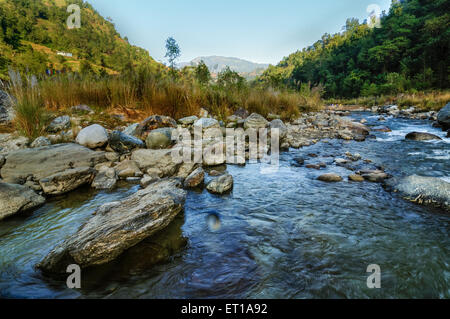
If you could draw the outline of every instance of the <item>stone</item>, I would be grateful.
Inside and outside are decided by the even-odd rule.
[[[224,164],[226,161],[226,157],[225,146],[223,142],[219,142],[205,147],[203,151],[203,165],[208,166],[215,166]]]
[[[208,183],[207,188],[208,191],[215,194],[223,194],[228,192],[232,190],[233,186],[233,179],[232,175],[228,174],[223,175],[213,179]]]
[[[1,175],[5,181],[13,183],[22,184],[30,177],[35,181],[39,181],[42,179],[67,170],[80,167],[93,167],[106,161],[104,152],[96,152],[77,144],[58,144],[55,145],[31,149],[20,150],[9,153],[6,162],[1,169]]]
[[[202,184],[204,181],[205,174],[203,169],[200,167],[195,170],[185,179],[184,183],[184,187],[187,188],[195,188]]]
[[[94,113],[94,112],[89,106],[85,105],[75,105],[77,106],[72,106],[71,109],[73,112],[88,113]]]
[[[173,118],[166,116],[158,115],[154,115],[149,117],[143,121],[139,124],[136,130],[136,136],[146,139],[147,136],[149,132],[159,128],[177,128],[177,123]]]
[[[70,236],[62,243],[53,249],[36,267],[47,273],[66,273],[67,265],[76,264],[82,268],[105,264],[115,259],[128,249],[166,228],[183,209],[187,193],[182,189],[179,181],[171,179],[165,179],[157,182],[120,201],[105,204],[98,209],[93,217],[86,222],[76,233]]]
[[[287,135],[288,131],[288,130],[285,124],[279,119],[275,119],[270,122],[269,127],[271,129],[279,129],[279,135],[281,140],[285,139]]]
[[[50,146],[52,144],[50,140],[47,138],[43,136],[36,138],[30,146],[32,148],[42,147],[46,146]]]
[[[47,131],[50,133],[58,133],[65,130],[70,129],[71,125],[71,120],[69,116],[65,115],[66,116],[61,116],[56,118],[51,122],[47,128]]]
[[[45,198],[37,194],[32,190],[29,187],[21,185],[4,183],[5,182],[0,182],[0,221],[6,218],[14,215],[37,207],[45,203]]]
[[[74,190],[82,185],[90,183],[93,177],[94,173],[94,169],[87,167],[78,167],[80,168],[68,169],[62,172],[56,173],[50,176],[40,179],[39,182],[40,185],[45,194],[52,195],[59,195],[67,193]]]
[[[349,181],[358,182],[363,182],[365,181],[364,177],[360,176],[362,175],[353,174],[348,177]]]
[[[444,130],[450,129],[450,103],[447,104],[447,105],[440,110],[437,116],[437,120],[440,125],[444,128]]]
[[[140,177],[144,176],[138,165],[135,161],[131,160],[126,160],[120,163],[114,168],[117,173],[117,176],[121,179],[131,178],[136,177]]]
[[[138,131],[139,123],[135,123],[135,124],[130,125],[123,130],[123,133],[126,135],[130,136],[139,137]]]
[[[92,149],[103,147],[108,141],[108,135],[105,129],[101,125],[95,124],[82,129],[79,133],[76,138],[76,142],[79,144]]]
[[[138,138],[124,133],[120,131],[116,130],[111,133],[109,137],[109,145],[111,149],[120,154],[124,154],[129,153],[133,150],[139,148],[144,148],[145,146],[144,142]]]
[[[104,169],[100,170],[100,171],[96,176],[93,181],[91,185],[93,188],[103,190],[108,190],[113,189],[117,182],[117,176],[114,168],[109,168],[105,167]]]
[[[371,131],[384,132],[391,132],[393,131],[389,128],[385,126],[377,126],[370,128],[373,130]]]
[[[393,178],[387,181],[385,186],[389,190],[399,193],[403,198],[421,204],[431,204],[445,209],[450,212],[450,183],[447,182],[439,178],[431,177],[426,177],[413,175],[411,176],[397,178]]]
[[[178,120],[178,123],[185,126],[193,125],[198,119],[198,117],[196,116],[188,116],[190,117],[185,117]]]
[[[0,154],[0,169],[1,169],[6,161],[6,160],[5,156]]]
[[[106,152],[105,155],[106,159],[110,162],[118,162],[120,158],[120,155],[118,153],[114,152]]]
[[[0,89],[0,124],[7,124],[11,123],[14,118],[14,111],[12,105],[11,100],[8,94]]]
[[[131,160],[135,161],[140,169],[150,175],[154,174],[162,178],[175,175],[177,173],[178,169],[181,164],[174,161],[172,154],[172,150],[157,150],[139,149],[132,152]]]
[[[327,173],[329,174],[324,174],[318,177],[318,180],[325,182],[340,182],[344,179],[342,177],[336,174],[332,173]]]
[[[188,163],[183,163],[181,164],[175,177],[181,178],[183,180],[187,178],[198,166],[198,164],[191,162],[186,162]]]
[[[197,127],[201,127],[203,131],[206,131],[207,129],[211,129],[215,128],[220,129],[220,123],[216,120],[212,118],[201,118],[194,123],[194,128]]]
[[[385,179],[389,178],[389,175],[384,172],[380,170],[362,170],[358,173],[361,174],[363,178],[367,181],[375,183],[380,183],[384,182]]]
[[[173,144],[172,137],[172,136],[174,129],[172,128],[160,128],[158,129],[152,130],[148,135],[146,139],[146,145],[148,149],[165,149],[169,147]]]
[[[241,119],[245,119],[249,116],[249,112],[243,108],[240,108],[234,112],[234,115],[241,118]]]
[[[4,154],[23,149],[27,148],[30,142],[28,138],[21,136],[16,136],[12,134],[0,134],[0,153]]]
[[[256,113],[254,113],[245,119],[244,126],[245,129],[259,129],[268,127],[269,123],[264,117]]]
[[[407,134],[405,138],[406,140],[421,141],[438,140],[442,140],[441,138],[433,134],[421,132],[414,132]]]
[[[305,162],[304,158],[300,157],[297,157],[293,159],[295,163],[296,166],[303,166]]]
[[[145,188],[151,184],[160,180],[160,178],[158,176],[154,175],[148,175],[146,173],[140,181],[140,183],[141,187]]]

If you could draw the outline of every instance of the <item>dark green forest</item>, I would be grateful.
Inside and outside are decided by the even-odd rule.
[[[382,15],[380,28],[370,28],[365,21],[360,23],[357,19],[348,19],[343,32],[333,35],[326,34],[310,47],[296,52],[285,58],[276,66],[272,66],[259,78],[260,82],[276,87],[287,86],[297,88],[306,82],[313,86],[323,86],[325,97],[346,97],[371,96],[428,90],[450,88],[450,58],[449,54],[450,38],[450,0],[406,0],[402,1],[393,1],[390,10]]]

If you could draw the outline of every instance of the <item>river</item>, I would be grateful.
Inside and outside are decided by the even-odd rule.
[[[450,298],[450,216],[441,210],[408,202],[393,193],[386,192],[380,184],[346,182],[351,171],[333,164],[334,157],[344,157],[345,152],[358,153],[395,176],[420,175],[438,177],[450,182],[450,141],[443,132],[430,126],[432,122],[388,117],[385,122],[379,122],[378,117],[370,113],[355,113],[350,116],[355,120],[368,119],[368,125],[386,125],[392,132],[374,132],[375,137],[362,142],[331,140],[281,154],[279,171],[261,174],[261,164],[249,164],[245,167],[227,166],[235,181],[233,193],[218,197],[207,192],[192,191],[188,193],[184,212],[163,233],[132,248],[113,263],[82,272],[82,290],[71,290],[66,287],[64,278],[46,278],[33,267],[57,244],[80,227],[101,204],[126,197],[139,189],[138,185],[123,184],[112,192],[95,192],[87,188],[51,200],[38,210],[0,222],[0,297],[13,298]],[[381,289],[368,289],[367,284],[367,266],[375,263],[381,267]],[[427,142],[404,141],[404,136],[411,131],[429,132],[441,136],[444,140]],[[320,171],[295,166],[293,158],[303,156],[307,163],[325,162],[328,167]],[[344,182],[327,184],[316,180],[317,176],[330,172],[337,173],[344,177]],[[164,260],[153,266],[155,258]],[[319,157],[309,157],[312,152]]]

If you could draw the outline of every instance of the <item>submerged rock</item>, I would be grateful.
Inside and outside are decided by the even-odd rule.
[[[101,125],[95,124],[82,129],[79,133],[76,138],[76,142],[79,144],[92,149],[103,147],[108,141],[108,135],[105,129]]]
[[[405,138],[405,139],[409,140],[418,141],[440,140],[442,140],[441,138],[433,134],[421,132],[412,132],[408,134],[407,134]]]
[[[344,179],[342,177],[336,174],[332,173],[327,173],[329,174],[324,174],[318,177],[318,180],[325,182],[340,182]]]
[[[15,184],[11,184],[0,182],[0,220],[21,212],[37,207],[45,203],[45,198],[37,194],[31,189],[26,186],[19,185]]]
[[[358,182],[364,182],[365,179],[361,175],[353,174],[348,177],[349,181]]]
[[[443,208],[450,211],[450,183],[447,182],[439,178],[431,177],[426,177],[413,175],[408,177],[398,178],[393,178],[387,181],[386,182],[386,187],[390,190],[397,192],[404,198],[411,201],[421,204],[432,204]]]
[[[444,128],[444,130],[450,129],[450,103],[448,103],[445,107],[440,110],[437,116],[437,120],[440,125]]]
[[[108,263],[116,258],[129,248],[134,246],[143,240],[157,233],[168,226],[171,222],[183,209],[186,196],[186,192],[180,188],[179,180],[168,179],[157,182],[119,202],[108,203],[100,207],[92,218],[85,223],[79,230],[50,252],[36,267],[48,273],[65,273],[67,266],[71,264],[76,264],[83,268]]]
[[[227,174],[220,176],[210,181],[207,186],[207,190],[215,194],[223,194],[228,192],[232,190],[233,186],[233,179],[232,175],[228,174]]]

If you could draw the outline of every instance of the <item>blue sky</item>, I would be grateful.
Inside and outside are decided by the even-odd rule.
[[[355,17],[363,21],[368,15],[366,11],[369,4],[378,4],[382,10],[388,10],[392,0],[258,0],[125,0],[87,0],[105,17],[111,17],[121,35],[128,37],[131,43],[147,49],[152,57],[159,61],[164,61],[165,40],[172,35],[180,45],[182,53],[180,61],[188,61],[200,56],[216,55],[241,58],[256,62],[277,64],[283,57],[297,50],[309,46],[327,32],[332,34],[340,31],[347,18]]]

